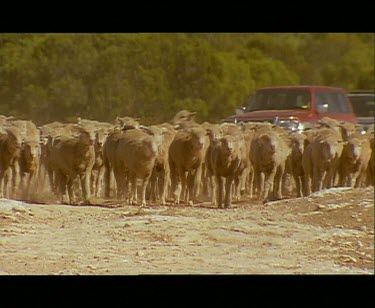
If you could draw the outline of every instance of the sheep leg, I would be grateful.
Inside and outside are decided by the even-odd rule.
[[[254,170],[252,169],[250,169],[248,180],[249,182],[249,197],[252,198],[253,198],[254,181]]]
[[[111,170],[109,164],[109,163],[106,159],[103,165],[104,169],[104,190],[105,190],[104,194],[106,198],[109,198],[110,196],[111,177]]]
[[[165,205],[166,203],[166,199],[168,184],[169,175],[169,171],[168,169],[164,169],[160,174],[161,178],[161,182],[160,180],[161,186],[162,186],[160,190],[161,190],[161,205]]]
[[[226,178],[225,187],[225,196],[224,207],[227,208],[231,206],[232,192],[232,184],[234,179],[233,176],[229,176]]]
[[[84,203],[86,203],[90,204],[90,176],[91,172],[88,172],[88,171],[83,174],[80,175],[80,179],[83,195]]]
[[[257,195],[260,200],[262,197],[264,186],[264,173],[259,170],[258,168],[254,168],[254,194],[256,194]]]
[[[221,176],[217,175],[215,176],[216,182],[216,190],[217,202],[218,208],[222,208],[223,192],[223,180]]]
[[[117,199],[122,199],[124,195],[124,174],[121,172],[117,170],[114,170],[114,175],[116,183],[117,189]]]
[[[323,184],[323,189],[328,189],[332,187],[333,186],[333,182],[336,169],[334,166],[334,161],[327,171],[326,174]]]
[[[74,204],[74,194],[73,189],[74,179],[70,177],[69,177],[66,184],[68,193],[68,203],[70,204]]]
[[[142,184],[141,199],[141,207],[146,206],[146,189],[148,185],[150,177],[151,176],[148,176],[142,180]]]
[[[102,165],[99,170],[98,175],[96,179],[95,187],[96,187],[95,193],[95,197],[100,197],[101,193],[102,185],[103,181],[104,169]]]
[[[192,198],[195,203],[199,203],[198,197],[200,192],[200,190],[203,167],[201,164],[194,172],[194,176],[192,180],[192,188],[191,194]]]
[[[186,175],[184,170],[178,169],[178,173],[177,188],[181,187],[178,192],[179,194],[177,198],[177,204],[179,204],[181,198],[182,199],[184,200],[186,195],[186,186],[187,188],[186,181]],[[182,193],[182,197],[181,195]]]
[[[0,170],[0,198],[4,198],[4,193],[5,177],[5,172],[2,170]]]
[[[30,196],[30,188],[33,182],[34,177],[35,173],[34,171],[30,171],[30,172],[28,176],[26,187],[25,194],[25,199],[28,199]]]
[[[362,184],[365,172],[364,168],[361,168],[361,169],[357,171],[353,178],[354,182],[354,186],[355,188],[359,188],[361,185]]]
[[[67,180],[66,176],[64,175],[59,171],[55,174],[59,187],[60,197],[62,203],[64,203],[66,199],[65,198],[66,194]],[[68,202],[69,204],[69,201]]]
[[[154,169],[152,171],[151,177],[149,183],[150,181],[150,202],[154,204],[156,204],[157,200],[157,191],[158,179],[157,172],[154,167]]]
[[[265,174],[264,184],[264,188],[262,197],[263,203],[264,203],[268,201],[273,199],[269,197],[271,196],[269,195],[273,194],[274,181],[276,172],[276,168],[273,168],[271,172]]]
[[[282,165],[278,167],[274,178],[274,184],[273,199],[276,200],[281,200],[282,198],[282,178],[284,177],[285,171],[285,167],[286,166]]]
[[[316,167],[314,167],[313,170],[313,177],[312,181],[313,187],[313,192],[320,191],[322,188],[322,180],[325,172],[323,171],[325,170],[321,170]]]
[[[16,192],[18,187],[20,183],[20,179],[19,172],[20,174],[19,165],[16,161],[12,167],[12,183],[11,194],[12,198],[16,198]]]
[[[182,184],[184,195],[184,202],[185,204],[189,204],[189,201],[190,193],[192,190],[192,175],[190,170],[189,172],[185,173],[183,179]],[[184,185],[185,183],[185,187],[184,189]]]
[[[137,205],[137,178],[135,174],[131,173],[129,173],[129,179],[131,183],[131,191],[129,200],[129,204],[136,205]]]
[[[55,194],[57,194],[57,183],[54,183],[57,181],[54,181],[54,173],[52,169],[53,168],[47,168],[47,172],[50,186],[51,191]]]
[[[298,197],[302,197],[303,192],[302,194],[303,188],[302,190],[303,182],[302,183],[301,179],[298,175],[294,174],[293,175],[294,181],[296,186],[297,196]]]
[[[265,175],[264,172],[259,172],[261,173],[256,174],[257,180],[257,184],[258,196],[260,200],[262,200],[264,192]]]
[[[214,176],[210,176],[211,188],[211,197],[212,203],[213,205],[217,205],[216,194],[217,193],[216,189],[218,188],[216,188],[217,184],[216,186],[216,181]]]

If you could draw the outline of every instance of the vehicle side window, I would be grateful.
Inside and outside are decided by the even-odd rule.
[[[325,92],[321,91],[316,93],[316,105],[327,105],[327,113],[349,113],[350,109],[347,101],[342,93],[332,92]]]
[[[374,95],[350,95],[349,98],[350,99],[353,110],[357,117],[369,117],[374,116],[374,108],[375,104],[374,99]]]

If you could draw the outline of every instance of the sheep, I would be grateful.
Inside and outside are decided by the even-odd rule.
[[[318,121],[318,125],[316,125],[320,128],[329,128],[333,129],[338,133],[339,133],[342,139],[342,140],[347,141],[350,136],[356,132],[356,125],[350,122],[344,121],[339,121],[335,119],[328,117],[324,117]]]
[[[240,144],[242,153],[242,157],[240,165],[236,173],[235,179],[236,197],[239,200],[241,192],[246,192],[246,183],[247,185],[247,190],[250,198],[252,198],[253,188],[254,175],[254,171],[253,166],[250,159],[250,149],[252,141],[255,135],[255,130],[241,124],[240,128],[244,138],[244,142]]]
[[[174,203],[179,204],[182,191],[186,203],[191,205],[191,202],[198,202],[198,197],[202,172],[202,165],[205,155],[205,150],[208,146],[208,141],[206,133],[204,129],[197,125],[188,129],[178,131],[173,140],[169,148],[169,162],[171,174],[172,188],[174,195]],[[186,172],[188,173],[186,177]]]
[[[196,114],[196,112],[191,112],[187,110],[182,110],[178,112],[177,112],[173,119],[172,120],[172,124],[175,125],[180,125],[186,123],[190,123],[195,122],[194,118]]]
[[[30,196],[30,191],[31,185],[35,177],[38,173],[39,167],[40,153],[41,155],[40,148],[40,142],[37,140],[28,139],[24,141],[21,151],[19,162],[20,166],[21,190],[23,193],[23,198],[28,199]],[[25,181],[27,180],[26,187],[24,189]],[[28,174],[28,178],[26,178]]]
[[[115,166],[117,160],[116,158],[117,152],[116,152],[119,141],[124,131],[116,130],[112,130],[114,131],[109,132],[108,136],[105,141],[103,145],[103,155],[104,175],[104,179],[105,197],[108,198],[110,197],[111,183],[111,172],[113,171],[115,178],[120,175],[114,172],[120,169]],[[123,192],[124,186],[117,186],[117,198],[119,199],[123,196]]]
[[[0,198],[4,197],[4,188],[7,188],[7,184],[11,175],[12,179],[11,193],[13,197],[19,184],[19,160],[21,149],[22,143],[21,132],[18,127],[5,127],[0,135]],[[9,197],[7,192],[5,196]]]
[[[151,185],[151,198],[155,203],[158,198],[158,192],[160,188],[160,205],[166,205],[167,192],[170,181],[169,156],[169,147],[173,140],[176,133],[177,133],[172,127],[163,125],[150,126],[150,130],[152,131],[154,135],[157,135],[161,137],[161,141],[158,148],[158,151],[150,181]]]
[[[83,203],[90,203],[90,177],[93,166],[95,162],[95,155],[94,148],[95,136],[93,132],[91,132],[79,127],[80,133],[77,137],[73,136],[63,136],[55,137],[52,143],[51,150],[51,155],[52,169],[54,170],[56,177],[56,181],[59,185],[59,190],[63,200],[67,188],[68,194],[68,203],[74,205],[73,182],[79,175],[83,194]]]
[[[209,143],[208,141],[208,146],[206,150],[204,161],[204,169],[202,170],[203,190],[205,192],[211,197],[212,204],[216,205],[216,191],[215,180],[211,163],[211,153],[214,146],[217,141],[221,137],[220,124],[212,124],[210,125],[205,125],[206,133],[208,137]]]
[[[305,149],[307,137],[305,134],[299,133],[292,133],[290,137],[291,141],[291,146],[292,150],[290,154],[287,159],[286,172],[290,173],[293,177],[296,187],[297,197],[302,197],[306,189],[305,186],[305,181],[304,176],[305,176],[302,164],[302,157]]]
[[[122,178],[124,175],[117,172],[123,166],[115,166],[119,160],[117,158],[117,150],[118,142],[121,137],[126,130],[138,128],[140,127],[139,120],[140,119],[128,117],[116,117],[115,122],[115,127],[107,131],[107,136],[105,141],[103,145],[103,155],[104,177],[104,183],[105,197],[109,199],[110,195],[112,178],[112,171],[116,181],[117,194],[117,198],[121,199],[124,195],[124,188],[125,182],[123,183],[124,185],[117,186],[117,183],[122,183]]]
[[[339,134],[335,130],[327,128],[322,128],[316,132],[315,137],[305,150],[302,157],[302,163],[305,176],[306,195],[310,194],[312,189],[313,192],[332,187],[339,160],[343,147],[343,142]]]
[[[371,157],[371,147],[370,142],[368,138],[350,138],[344,146],[340,160],[339,174],[340,176],[340,186],[359,187],[364,183],[365,178],[368,164]]]
[[[12,119],[8,119],[6,123],[5,122],[4,127],[18,127],[20,131],[21,137],[23,140],[28,139],[39,140],[40,138],[40,132],[32,121],[24,120]]]
[[[77,119],[77,124],[87,130],[95,132],[95,141],[94,145],[95,155],[95,161],[94,165],[92,169],[91,180],[91,188],[92,192],[95,197],[99,197],[100,196],[104,173],[103,158],[102,151],[104,142],[110,130],[114,129],[113,125],[109,123],[96,121],[96,120],[83,119],[79,116]]]
[[[119,138],[114,157],[116,161],[112,164],[113,166],[118,189],[125,187],[124,176],[126,174],[128,175],[131,186],[131,191],[129,195],[129,204],[137,204],[136,195],[136,188],[137,178],[142,180],[141,202],[141,206],[146,206],[146,189],[153,170],[159,144],[155,137],[147,133],[140,129],[130,129],[123,132]]]
[[[100,197],[100,195],[103,179],[104,174],[103,153],[103,145],[107,136],[106,130],[105,132],[104,129],[100,129],[100,130],[95,132],[95,141],[94,145],[95,161],[92,169],[91,180],[91,188],[92,192],[95,197]]]
[[[118,128],[124,130],[132,128],[138,128],[140,127],[139,118],[134,118],[126,116],[124,117],[119,117],[117,116],[114,122],[115,122],[115,128]]]
[[[266,127],[262,127],[257,130],[251,145],[250,152],[250,159],[253,165],[254,169],[255,183],[258,189],[260,198],[265,202],[282,198],[281,187],[281,181],[285,168],[286,159],[291,152],[289,141],[286,131],[279,127],[268,128]]]
[[[232,184],[236,176],[236,172],[240,166],[243,153],[241,150],[241,143],[244,144],[244,139],[240,131],[236,134],[226,133],[212,145],[211,154],[211,164],[216,183],[216,188],[217,204],[219,208],[223,208],[223,194],[225,194],[224,201],[224,207],[227,208],[231,206],[231,198]],[[225,190],[223,186],[223,178],[225,178]]]

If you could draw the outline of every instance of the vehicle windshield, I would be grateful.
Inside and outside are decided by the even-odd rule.
[[[279,110],[302,109],[306,109],[310,108],[310,92],[307,90],[269,90],[267,91],[258,91],[255,96],[250,103],[247,109],[248,111],[263,110]]]
[[[374,95],[349,95],[349,98],[354,112],[357,117],[370,117],[374,116],[374,104],[375,106],[374,99]]]

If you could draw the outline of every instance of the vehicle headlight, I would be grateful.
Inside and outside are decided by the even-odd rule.
[[[300,122],[298,118],[291,116],[290,118],[284,119],[275,118],[275,124],[282,127],[286,128],[293,132],[300,131],[304,130],[303,129],[303,124]]]

